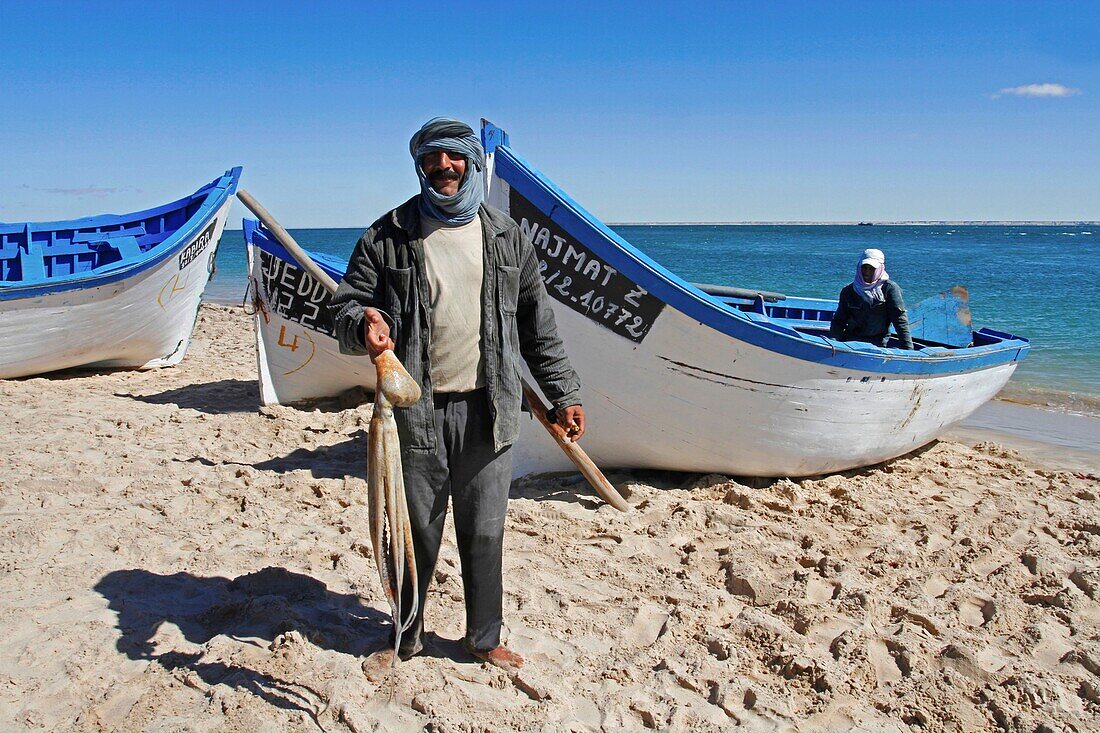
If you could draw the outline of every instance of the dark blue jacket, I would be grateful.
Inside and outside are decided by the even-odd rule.
[[[580,403],[580,382],[564,351],[534,249],[517,224],[503,212],[483,204],[479,211],[485,244],[481,336],[485,382],[494,423],[493,438],[495,451],[513,443],[518,438],[521,398],[521,359],[527,364],[543,393],[557,409]],[[417,196],[377,220],[356,244],[344,278],[329,304],[342,354],[367,355],[362,333],[365,308],[374,307],[392,316],[391,332],[397,357],[422,387],[423,398],[409,409],[394,410],[403,448],[426,450],[435,448],[434,414],[428,352],[431,316]]]
[[[901,287],[892,280],[888,280],[883,287],[886,302],[872,306],[859,295],[852,284],[845,286],[840,293],[839,302],[830,326],[830,334],[841,341],[864,341],[879,346],[886,346],[889,335],[889,326],[893,324],[902,349],[914,349]]]

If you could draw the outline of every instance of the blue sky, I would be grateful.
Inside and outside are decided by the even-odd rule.
[[[871,220],[922,219],[1100,219],[1100,3],[598,3],[393,3],[222,2],[78,4],[0,0],[0,221],[42,220],[151,206],[188,193],[234,164],[245,166],[243,184],[288,226],[362,226],[415,192],[416,180],[407,151],[408,137],[430,116],[487,117],[509,130],[515,148],[595,214],[608,221]]]

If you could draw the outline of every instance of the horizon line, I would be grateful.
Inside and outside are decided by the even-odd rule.
[[[1100,220],[880,220],[821,221],[805,220],[762,220],[756,221],[745,220],[741,221],[720,221],[630,222],[605,222],[609,226],[677,226],[692,225],[731,226],[772,225],[855,226],[938,225],[956,225],[961,226],[974,225],[1023,226],[1100,226]]]
[[[908,220],[856,221],[768,220],[744,220],[742,221],[637,221],[603,222],[607,226],[861,226],[1051,226],[1100,226],[1100,220]],[[367,229],[369,225],[361,226],[357,225],[339,226],[329,225],[325,226],[289,226],[288,229]],[[227,231],[242,231],[226,227]]]

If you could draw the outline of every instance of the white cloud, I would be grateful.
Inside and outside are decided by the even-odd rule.
[[[998,93],[992,95],[994,99],[1004,95],[1011,95],[1025,97],[1068,97],[1080,94],[1080,90],[1055,83],[1043,83],[1041,84],[1030,84],[1001,89]]]

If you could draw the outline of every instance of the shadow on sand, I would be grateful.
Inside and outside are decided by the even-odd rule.
[[[250,692],[278,708],[302,711],[315,719],[322,706],[319,693],[300,683],[287,681],[245,667],[221,662],[203,662],[203,651],[157,653],[153,640],[162,623],[173,623],[190,643],[203,644],[220,635],[255,644],[257,639],[274,643],[280,635],[294,630],[317,647],[362,657],[386,644],[391,626],[388,615],[364,605],[360,597],[332,592],[319,580],[275,566],[235,578],[195,576],[184,572],[164,576],[141,569],[118,570],[105,575],[94,587],[117,613],[120,636],[115,647],[131,659],[154,661],[169,670],[191,670],[209,685],[223,684]]]
[[[524,476],[512,482],[509,496],[513,499],[523,498],[541,502],[575,503],[590,509],[597,509],[604,504],[583,476],[576,472],[551,472]],[[691,489],[704,479],[715,474],[646,469],[631,470],[609,469],[604,472],[606,477],[629,502],[631,493],[629,487],[631,483],[645,484],[660,490]],[[919,457],[936,446],[941,441],[933,440],[923,446],[895,458],[868,466],[825,474],[794,478],[795,481],[818,480],[830,475],[838,475],[847,478],[870,475],[879,471],[892,472],[895,461]],[[718,474],[723,478],[751,489],[766,489],[780,481],[783,477],[754,477]]]
[[[308,470],[314,478],[332,478],[339,479],[349,475],[366,477],[367,430],[358,430],[350,435],[347,440],[333,445],[308,448],[299,448],[284,456],[272,458],[251,464],[257,470],[284,473],[297,470]]]
[[[147,403],[160,405],[173,404],[184,409],[192,409],[209,414],[223,414],[249,412],[255,412],[259,407],[259,388],[256,380],[225,379],[213,382],[192,384],[178,388],[148,395],[119,393],[115,396],[126,397]]]
[[[181,408],[193,409],[210,414],[246,413],[261,410],[258,380],[225,379],[213,382],[191,384],[178,388],[148,395],[128,393],[115,393],[120,397],[126,397],[152,404],[173,404]],[[342,411],[373,402],[374,394],[361,387],[355,387],[332,397],[298,401],[285,406],[306,412],[315,411],[330,413]],[[83,376],[77,373],[70,375],[65,372],[58,372],[65,378]]]

